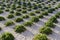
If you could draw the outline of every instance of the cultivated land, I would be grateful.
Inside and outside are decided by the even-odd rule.
[[[8,0],[10,1],[6,0],[0,0],[0,33],[1,37],[0,35],[0,40],[60,40],[60,0]]]

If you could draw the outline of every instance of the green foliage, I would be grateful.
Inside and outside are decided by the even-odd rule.
[[[48,15],[48,13],[49,12],[45,11],[41,14],[46,15]]]
[[[60,12],[57,12],[55,15],[56,18],[59,18],[60,16]]]
[[[10,14],[6,17],[9,18],[14,18],[14,15]]]
[[[0,9],[0,14],[3,13],[2,9],[1,11]]]
[[[1,7],[0,5],[0,10],[4,10],[5,9],[3,3]]]
[[[12,10],[15,10],[16,9],[16,5],[14,4],[12,4],[11,7]]]
[[[21,8],[20,4],[19,6],[18,4],[17,8]]]
[[[58,8],[60,8],[60,2],[58,5]]]
[[[15,13],[16,16],[20,16],[22,14],[18,12]]]
[[[0,28],[0,32],[2,30],[1,26]]]
[[[8,32],[6,32],[2,34],[0,40],[14,40],[14,36],[10,33]]]
[[[27,11],[25,10],[23,10],[22,13],[27,13]]]
[[[33,9],[29,8],[28,11],[31,11]]]
[[[42,18],[43,18],[43,15],[41,14],[37,17]]]
[[[23,18],[29,18],[29,16],[28,15],[24,15]]]
[[[14,11],[12,10],[10,10],[10,13],[14,13]]]
[[[38,4],[38,7],[41,8],[42,8],[41,4]]]
[[[51,13],[56,10],[53,8],[51,8],[47,10],[49,11],[47,12]]]
[[[55,9],[58,9],[58,7],[55,7]]]
[[[33,4],[35,5],[31,8],[35,9],[38,9],[37,4]]]
[[[44,34],[38,34],[32,39],[35,40],[48,40],[47,36]]]
[[[20,22],[24,20],[21,18],[16,18],[15,20],[16,22]]]
[[[33,23],[28,21],[29,22],[25,22],[24,25],[27,26],[32,26]]]
[[[56,0],[56,1],[60,1],[60,0]]]
[[[37,17],[32,17],[31,20],[33,22],[38,22],[39,20],[39,18]]]
[[[6,12],[10,11],[7,7],[5,10],[6,11],[8,11]]]
[[[48,35],[52,33],[52,30],[48,27],[43,27],[39,29],[40,33],[47,34]]]
[[[15,28],[15,32],[20,33],[24,32],[26,29],[25,27],[21,25],[17,25]]]
[[[25,9],[24,10],[28,8],[24,7],[21,9]]]
[[[31,16],[35,16],[35,13],[31,12],[30,14]]]
[[[58,13],[54,15],[56,16],[54,17],[59,18],[60,16]]]
[[[58,22],[56,17],[54,16],[53,16],[48,20],[55,23],[57,23]]]
[[[58,15],[60,15],[60,12],[57,12]]]
[[[54,27],[54,26],[53,22],[49,21],[48,20],[45,24],[45,26],[50,27]]]
[[[44,11],[46,9],[41,8],[41,11]]]
[[[14,22],[12,21],[8,21],[4,24],[7,26],[10,26],[14,24]]]
[[[1,16],[0,17],[0,21],[6,20],[5,19],[5,18]]]
[[[50,7],[45,6],[44,9],[48,9]]]
[[[16,9],[17,12],[21,12],[23,10],[21,9]]]
[[[41,12],[38,10],[34,12],[39,13]]]

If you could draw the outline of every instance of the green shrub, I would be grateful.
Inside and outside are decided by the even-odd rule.
[[[39,13],[41,12],[38,10],[34,12]]]
[[[24,32],[26,29],[25,27],[21,25],[17,25],[15,28],[15,32],[20,33]]]
[[[48,13],[49,12],[45,11],[41,13],[44,15],[48,15]]]
[[[16,9],[16,11],[21,12],[19,11],[23,11],[20,9]]]
[[[22,14],[18,12],[15,13],[16,16],[20,16]]]
[[[11,9],[10,13],[14,13],[13,9],[12,11]]]
[[[55,23],[57,23],[58,22],[56,17],[54,16],[53,16],[48,20]]]
[[[58,7],[55,7],[55,9],[58,9]]]
[[[4,24],[7,26],[10,26],[14,24],[14,22],[12,21],[8,21]]]
[[[58,15],[60,15],[60,12],[57,12]]]
[[[38,34],[32,39],[35,40],[48,40],[47,36],[44,34]]]
[[[28,9],[25,7],[21,8],[24,9]]]
[[[3,5],[1,7],[0,5],[0,10],[4,10],[5,9]]]
[[[2,34],[0,38],[0,40],[14,40],[14,36],[10,33],[8,32],[6,32]]]
[[[56,18],[59,18],[60,16],[60,12],[57,12],[55,15]]]
[[[2,30],[1,26],[0,29],[1,30]]]
[[[42,8],[42,5],[40,4],[37,5],[39,6],[37,7]]]
[[[15,7],[11,7],[12,10],[15,10],[17,8]]]
[[[35,3],[34,3],[32,8],[36,10],[37,8],[38,10],[38,5]]]
[[[43,27],[39,29],[39,32],[45,34],[47,34],[48,35],[52,33],[52,30],[48,27]]]
[[[28,15],[24,15],[23,18],[29,18],[29,16]]]
[[[27,11],[25,10],[23,10],[22,13],[27,13]]]
[[[37,9],[39,8],[36,6],[31,7],[36,10]]]
[[[52,5],[55,5],[56,2],[53,1]]]
[[[28,11],[31,11],[33,9],[29,8]]]
[[[27,7],[25,0],[24,0],[23,5],[23,7]]]
[[[44,6],[44,9],[48,9],[50,7]]]
[[[56,0],[56,1],[60,1],[60,0]]]
[[[24,20],[21,18],[16,18],[15,20],[16,22],[20,22]]]
[[[46,9],[41,8],[41,11],[44,11]]]
[[[19,6],[18,4],[17,8],[21,8],[20,4]]]
[[[45,26],[50,27],[54,27],[54,26],[53,22],[49,21],[48,20],[45,24]]]
[[[12,10],[15,10],[16,9],[16,5],[14,4],[12,4],[11,7]]]
[[[45,5],[45,3],[43,2],[40,4]]]
[[[1,11],[0,9],[0,14],[3,13],[2,9]]]
[[[49,11],[47,12],[51,13],[56,10],[53,8],[51,8],[47,10]]]
[[[5,19],[5,18],[1,16],[0,17],[0,21],[6,20]]]
[[[32,5],[29,5],[28,8],[32,8]]]
[[[31,12],[32,13],[28,13],[30,14],[28,15],[35,16],[35,13]]]
[[[42,18],[43,18],[43,15],[41,14],[37,17]]]
[[[9,18],[14,18],[14,15],[10,14],[6,17]]]
[[[54,17],[59,18],[60,16],[58,13],[54,15],[56,16]]]
[[[6,8],[10,8],[10,4],[6,4]]]
[[[32,26],[33,23],[28,21],[29,22],[25,22],[24,25],[27,26]]]
[[[13,10],[15,10],[16,9],[16,5],[14,4],[12,4],[10,8]]]
[[[32,2],[28,2],[27,6],[28,4],[30,7],[31,3]]]
[[[39,20],[39,18],[37,17],[32,17],[31,20],[33,22],[38,22]]]
[[[16,5],[15,4],[11,4],[11,7],[15,7]]]
[[[58,8],[60,8],[60,2],[58,5]]]
[[[6,12],[10,11],[7,7],[5,10],[6,11],[8,11]]]

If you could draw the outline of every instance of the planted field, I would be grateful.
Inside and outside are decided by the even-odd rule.
[[[60,0],[0,0],[0,40],[60,40]]]

